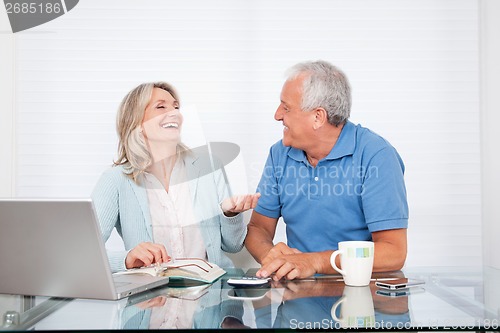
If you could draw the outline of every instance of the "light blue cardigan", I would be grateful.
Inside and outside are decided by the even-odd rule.
[[[126,251],[107,251],[111,269],[114,272],[126,269],[125,264],[125,259],[129,251],[142,242],[153,242],[152,225],[146,189],[132,180],[121,165],[109,169],[102,174],[92,193],[92,197],[100,224],[103,240],[107,241],[112,231],[115,226],[124,242]],[[247,230],[241,213],[229,219],[222,214],[219,204],[223,199],[228,197],[228,190],[220,164],[215,165],[216,172],[212,172],[213,168],[209,157],[204,155],[195,156],[191,153],[184,153],[183,157],[185,161],[187,176],[190,180],[189,184],[195,215],[200,224],[201,231],[205,244],[208,260],[222,267],[233,267],[232,261],[223,252],[237,253],[242,249]]]

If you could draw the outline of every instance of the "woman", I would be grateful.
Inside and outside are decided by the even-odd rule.
[[[108,255],[112,271],[116,271],[166,262],[172,258],[185,257],[203,258],[222,267],[229,267],[233,264],[223,251],[234,253],[242,249],[246,231],[241,212],[255,207],[260,194],[247,195],[228,198],[228,191],[221,165],[207,153],[196,155],[181,143],[180,135],[183,121],[178,95],[172,86],[164,82],[141,84],[126,95],[120,106],[117,117],[117,129],[119,137],[119,157],[112,167],[101,176],[92,194],[105,242],[115,227],[124,241],[125,251],[109,251]]]

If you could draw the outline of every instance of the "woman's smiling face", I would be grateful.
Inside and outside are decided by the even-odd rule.
[[[183,119],[182,115],[179,110],[179,102],[168,92],[160,88],[154,88],[152,94],[151,98],[146,108],[142,122],[142,128],[150,142],[159,141],[171,141],[180,142],[180,135]]]

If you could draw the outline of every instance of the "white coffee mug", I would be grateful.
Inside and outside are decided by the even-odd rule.
[[[370,241],[346,241],[338,243],[338,250],[333,252],[330,258],[331,266],[343,276],[345,284],[351,286],[365,286],[369,285],[373,268],[374,252],[374,243]],[[335,260],[338,255],[340,255],[340,261],[342,269],[336,266]]]
[[[338,322],[344,328],[369,327],[373,327],[375,322],[375,317],[374,306],[370,288],[369,286],[361,287],[357,287],[345,286],[342,297],[332,306],[331,313],[332,318]],[[340,312],[340,316],[336,316],[337,309],[341,304]]]

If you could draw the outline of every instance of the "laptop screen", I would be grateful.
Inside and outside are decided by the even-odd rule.
[[[115,299],[115,291],[105,249],[91,199],[0,199],[0,269],[0,293],[67,297]]]

